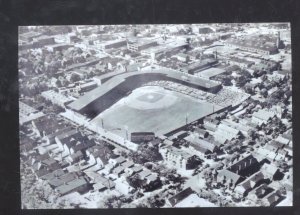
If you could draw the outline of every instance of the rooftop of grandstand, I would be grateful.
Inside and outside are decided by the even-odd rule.
[[[198,75],[204,78],[210,78],[223,73],[227,71],[226,70],[218,68],[211,68],[207,69],[198,73]]]

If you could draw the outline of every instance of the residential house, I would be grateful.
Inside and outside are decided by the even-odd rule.
[[[33,143],[32,142],[28,142],[28,143],[20,145],[20,151],[23,152],[27,152],[32,150],[37,146]]]
[[[233,172],[241,176],[245,177],[249,176],[258,171],[260,167],[258,161],[251,154],[246,157],[242,159],[235,162],[235,163],[228,167],[228,170]]]
[[[70,154],[74,154],[75,153],[78,151],[84,152],[89,148],[95,146],[95,144],[96,144],[94,140],[91,140],[87,138],[84,138],[84,141],[77,142],[77,144],[70,147]]]
[[[257,200],[262,199],[270,193],[274,191],[274,189],[270,187],[266,184],[263,184],[249,192],[247,198],[251,201],[255,202],[256,204]]]
[[[209,130],[207,131],[212,131],[212,132],[216,131],[218,127],[219,121],[210,117],[205,117],[203,121],[204,123],[203,125],[205,129]]]
[[[56,177],[54,177],[48,181],[49,185],[53,188],[59,187],[60,186],[66,183],[76,179],[77,177],[78,179],[78,174],[74,172],[70,172]]]
[[[273,191],[273,192],[269,194],[262,199],[263,203],[267,206],[275,206],[286,197],[283,197],[279,191]]]
[[[264,177],[263,173],[259,171],[248,178],[239,184],[238,184],[234,190],[236,194],[240,197],[245,197],[247,195],[249,191],[259,186],[264,181]]]
[[[66,174],[65,171],[61,169],[56,169],[58,170],[53,171],[48,174],[42,176],[41,179],[44,180],[45,180],[49,181],[55,178],[57,178],[65,174]]]
[[[285,134],[280,135],[275,139],[276,141],[286,145],[292,145],[293,139],[292,134],[288,133],[283,133]]]
[[[266,149],[275,153],[277,153],[280,148],[281,150],[284,146],[285,145],[281,143],[273,140],[272,141],[267,143],[265,147],[265,149]]]
[[[52,117],[48,115],[46,115],[44,116],[39,118],[32,121],[33,129],[33,130],[38,136],[43,138],[44,137],[48,135],[53,134],[68,126],[65,125],[65,124]]]
[[[140,165],[137,165],[137,164],[131,168],[129,168],[125,169],[125,173],[130,176],[137,173],[141,172],[143,169],[144,168]]]
[[[121,165],[119,166],[118,166],[112,170],[112,173],[118,176],[119,178],[121,175],[122,174],[126,171],[124,171],[125,169],[125,167]]]
[[[239,123],[233,121],[233,120],[226,119],[221,122],[227,125],[232,128],[239,130],[244,136],[248,136],[249,132],[251,129],[252,128],[248,126],[243,124],[244,123],[239,122]]]
[[[93,188],[95,189],[103,187],[99,184],[99,185],[96,184],[100,183],[105,186],[106,189],[111,189],[115,188],[116,184],[112,180],[105,177],[95,172],[89,171],[86,172],[86,173],[91,180],[92,181],[90,182],[95,184],[92,186],[96,186]]]
[[[55,170],[60,169],[61,167],[57,161],[55,159],[51,158],[48,158],[43,160],[42,159],[41,164],[54,171]]]
[[[140,179],[143,180],[146,178],[146,177],[151,175],[151,171],[147,170],[145,170],[141,171],[142,172],[137,173]]]
[[[74,129],[71,127],[65,127],[51,134],[44,136],[44,138],[42,139],[46,140],[46,144],[48,145],[56,143],[55,141],[55,137],[65,133],[67,133],[72,130]]]
[[[107,188],[102,182],[98,182],[93,185],[93,189],[100,192],[106,190]]]
[[[189,187],[184,190],[178,193],[172,197],[168,199],[167,200],[167,204],[171,206],[171,207],[175,207],[175,205],[179,203],[185,199],[192,194],[196,193],[193,191],[195,190],[193,190]]]
[[[134,166],[134,162],[133,162],[129,160],[127,161],[126,162],[121,164],[121,167],[122,165],[125,169],[130,168]]]
[[[84,193],[85,192],[88,190],[88,184],[86,180],[82,177],[80,177],[68,182],[67,182],[60,186],[55,189],[59,194],[61,196],[74,192]]]
[[[228,170],[229,169],[224,169],[220,171],[219,170],[217,177],[217,182],[222,184],[230,188],[233,188],[242,181],[243,181],[243,177],[233,172]]]
[[[231,140],[238,138],[240,138],[242,135],[242,133],[237,129],[229,126],[223,123],[219,124],[221,125],[218,125],[217,129],[214,134],[215,140],[222,143],[226,140],[230,141]]]
[[[126,160],[123,156],[122,156],[120,156],[115,158],[111,158],[109,159],[109,163],[110,163],[115,166],[119,165],[127,161]]]
[[[156,189],[162,185],[161,181],[160,180],[160,179],[156,173],[151,173],[150,175],[145,178],[145,181],[144,190],[147,191]]]
[[[195,129],[195,133],[199,135],[199,137],[203,138],[203,139],[208,137],[209,134],[205,129],[197,128]]]
[[[192,134],[187,137],[183,139],[188,140],[186,141],[190,142],[190,146],[198,151],[202,152],[206,152],[203,154],[211,153],[215,152],[217,149],[218,148],[213,142],[198,138],[198,137]]]
[[[55,137],[55,140],[59,148],[67,155],[69,155],[75,152],[76,149],[77,151],[77,147],[73,147],[82,143],[89,142],[88,138],[87,137],[82,135],[80,132],[75,129],[74,129]],[[71,153],[71,149],[72,147],[72,151]],[[80,148],[79,146],[78,148]]]
[[[288,158],[288,151],[285,149],[280,149],[277,151],[276,160],[284,160]]]
[[[69,155],[66,159],[68,163],[69,161],[70,165],[73,164],[74,164],[82,160],[84,157],[83,153],[81,151],[77,151],[76,153]]]
[[[271,120],[276,116],[275,113],[260,109],[261,110],[257,110],[259,111],[253,113],[252,117],[251,122],[259,125],[260,127],[262,124],[266,124],[270,122],[270,120]]]
[[[108,162],[112,154],[112,152],[108,147],[99,145],[97,145],[87,149],[87,152],[86,152],[89,158],[91,163],[95,163],[99,168],[103,168]]]
[[[35,175],[38,179],[52,172],[51,171],[50,169],[45,167],[41,167],[41,168],[34,171]]]
[[[267,178],[271,180],[273,180],[279,177],[280,176],[280,172],[278,168],[274,165],[272,164],[264,163],[263,166],[262,166],[260,171],[261,171],[265,178]]]

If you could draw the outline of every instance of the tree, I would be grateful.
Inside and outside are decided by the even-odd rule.
[[[249,137],[253,140],[255,140],[257,138],[257,134],[252,128],[250,131],[249,129],[248,135],[249,133]]]
[[[264,87],[262,90],[261,88],[260,94],[264,97],[266,98],[268,96],[268,92]]]
[[[80,81],[80,79],[79,75],[77,75],[73,73],[70,78],[70,80],[72,83],[75,82]]]
[[[57,81],[55,83],[56,87],[60,88],[61,86],[62,88],[62,83],[58,78]]]
[[[101,201],[98,202],[97,205],[99,208],[121,208],[122,204],[121,200],[120,202],[120,197],[118,197],[114,195],[106,195],[108,196],[104,196],[101,200]]]
[[[223,85],[227,86],[231,86],[232,84],[230,76],[224,75],[218,75],[216,78],[216,80],[222,82]]]
[[[245,83],[244,89],[246,93],[253,95],[255,93],[254,90],[254,86],[248,83],[246,85]]]

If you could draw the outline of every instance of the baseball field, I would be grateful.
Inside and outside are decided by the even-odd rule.
[[[129,135],[132,132],[153,132],[157,135],[165,134],[180,127],[185,125],[186,121],[189,123],[205,116],[221,108],[217,105],[213,105],[204,101],[200,101],[189,96],[176,92],[164,89],[164,88],[156,86],[147,86],[136,89],[129,95],[125,97],[93,119],[90,123],[95,123],[99,126],[102,126],[102,122],[105,129],[110,130],[110,131],[123,137],[126,137],[126,129]]]

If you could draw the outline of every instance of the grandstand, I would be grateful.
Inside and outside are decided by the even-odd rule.
[[[140,87],[144,84],[148,82],[160,80],[166,80],[174,82],[197,89],[207,92],[215,93],[221,89],[221,84],[217,82],[203,79],[201,78],[187,75],[168,69],[154,69],[156,70],[148,71],[128,72],[123,74],[117,75],[108,80],[102,85],[95,89],[87,93],[81,97],[67,106],[74,111],[78,112],[85,115],[90,118],[94,117],[111,106],[118,101],[130,93],[135,89]]]
[[[209,94],[207,98],[207,101],[211,103],[220,105],[221,106],[226,107],[230,105],[233,106],[235,106],[241,103],[250,97],[250,95],[245,93],[244,93],[222,88],[224,89],[220,90],[217,94]]]

